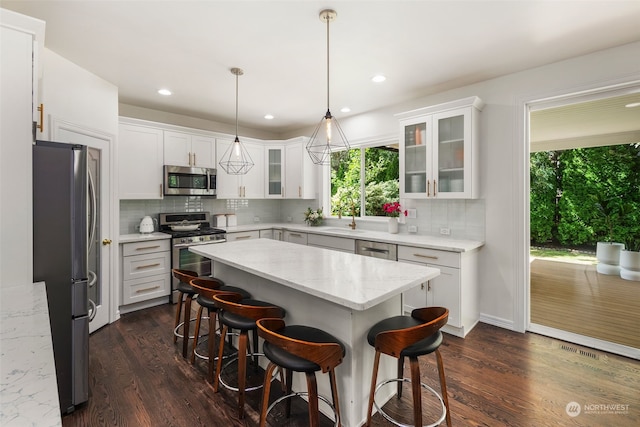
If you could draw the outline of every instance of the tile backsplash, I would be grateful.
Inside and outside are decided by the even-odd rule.
[[[269,199],[265,200],[243,199],[211,199],[198,196],[175,196],[157,200],[121,200],[120,205],[120,234],[137,233],[140,220],[147,215],[157,218],[159,213],[208,211],[212,214],[236,214],[238,225],[258,223],[290,222],[300,224],[304,222],[304,213],[309,206],[314,209],[318,207],[316,200],[285,200]],[[408,226],[417,226],[417,235],[427,235],[445,237],[440,234],[440,228],[449,228],[449,238],[467,239],[485,241],[485,200],[475,200],[408,200],[403,204],[407,208],[416,209],[416,218],[405,218],[405,224],[400,224],[399,233],[408,233]],[[363,219],[356,219],[359,228],[369,230],[386,231],[386,222],[379,219],[368,220]],[[326,219],[325,224],[335,226],[345,226],[351,219],[344,218],[340,219]]]

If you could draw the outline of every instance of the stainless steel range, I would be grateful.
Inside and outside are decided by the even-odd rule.
[[[188,251],[188,247],[199,245],[221,243],[226,242],[226,234],[225,230],[211,227],[210,212],[188,212],[186,213],[160,213],[159,218],[159,231],[172,235],[172,268],[184,269],[197,272],[199,276],[209,276],[213,274],[211,260]],[[172,277],[172,282],[171,302],[177,303],[178,293],[175,289],[178,283],[177,279]]]

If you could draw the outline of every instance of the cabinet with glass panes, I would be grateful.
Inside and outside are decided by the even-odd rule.
[[[456,198],[461,199],[476,198],[478,194],[478,131],[479,113],[484,105],[477,96],[447,103],[419,109],[396,115],[400,120],[400,198]]]

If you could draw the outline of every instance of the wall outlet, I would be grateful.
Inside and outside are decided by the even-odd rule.
[[[450,228],[446,227],[442,227],[441,229],[440,227],[440,234],[443,235],[450,235]]]
[[[406,218],[416,218],[417,214],[416,213],[416,209],[408,209],[406,210],[407,214]]]
[[[408,228],[408,232],[411,233],[417,233],[417,226],[413,225],[409,225]]]
[[[260,223],[260,217],[256,216],[254,216],[254,222],[258,223],[259,221]]]

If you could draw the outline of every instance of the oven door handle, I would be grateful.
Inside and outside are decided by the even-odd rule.
[[[190,243],[178,244],[172,246],[175,248],[181,248],[195,246],[211,244],[223,243],[226,242],[226,239],[221,239],[217,240],[210,241],[204,242],[194,243]]]

